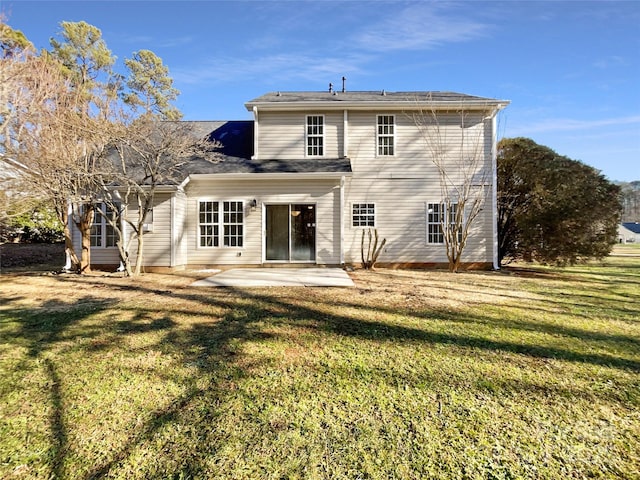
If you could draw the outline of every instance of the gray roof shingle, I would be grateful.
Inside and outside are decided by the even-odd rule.
[[[212,121],[210,122],[190,122],[193,134],[200,138],[220,142],[221,146],[216,152],[213,159],[201,157],[195,157],[183,163],[180,167],[172,176],[170,183],[179,184],[190,175],[213,174],[275,174],[279,173],[304,174],[314,173],[321,174],[348,174],[352,172],[350,160],[346,158],[323,158],[315,159],[305,158],[288,160],[268,159],[253,160],[253,147],[254,121]]]
[[[507,101],[452,92],[434,91],[390,92],[382,90],[382,91],[313,92],[309,91],[287,92],[270,92],[254,99],[245,104],[249,110],[254,104],[302,103],[329,102],[329,104],[336,103],[368,103],[372,102],[389,103],[405,103],[410,104],[430,102],[441,103],[450,103],[467,102],[493,104],[498,103],[503,103]]]
[[[622,224],[622,225],[629,230],[636,234],[640,234],[640,223],[636,222],[626,222]]]

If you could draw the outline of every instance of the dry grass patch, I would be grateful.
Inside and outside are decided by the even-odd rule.
[[[148,274],[134,281],[112,275],[72,276],[13,274],[0,276],[0,478],[543,478],[635,478],[640,476],[640,320],[640,257],[613,257],[604,263],[561,269],[544,267],[458,274],[436,271],[353,271],[356,288],[272,288],[250,289],[191,288],[197,272],[169,275]]]

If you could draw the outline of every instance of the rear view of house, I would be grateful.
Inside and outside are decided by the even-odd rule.
[[[447,263],[441,228],[444,219],[442,182],[443,168],[448,181],[470,181],[459,172],[462,164],[474,159],[473,187],[484,192],[485,203],[473,226],[462,262],[489,267],[497,265],[495,154],[496,150],[496,115],[509,102],[448,92],[338,92],[331,90],[327,92],[271,92],[246,103],[246,107],[253,115],[253,121],[194,122],[202,136],[222,143],[220,162],[193,162],[185,167],[180,180],[163,186],[156,195],[154,207],[145,227],[145,267],[188,268],[208,266],[300,264],[323,265],[359,264],[363,229],[375,228],[388,241],[378,260],[381,265],[435,265]],[[119,257],[104,219],[97,216],[92,238],[92,265],[117,266]]]

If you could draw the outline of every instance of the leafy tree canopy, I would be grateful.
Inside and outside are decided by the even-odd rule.
[[[13,29],[2,21],[0,17],[0,57],[4,58],[12,56],[17,52],[23,51],[29,49],[34,49],[32,44],[21,31]]]
[[[133,58],[124,60],[130,72],[127,82],[130,91],[124,95],[124,101],[135,108],[138,107],[142,108],[144,113],[159,115],[162,119],[171,120],[179,120],[181,115],[178,109],[170,103],[177,98],[179,91],[173,87],[173,81],[169,74],[169,69],[163,64],[161,59],[149,50],[141,50],[134,53]]]
[[[544,263],[571,264],[590,258],[601,258],[607,255],[615,242],[621,211],[619,187],[606,179],[599,171],[578,161],[559,155],[548,147],[536,144],[533,140],[526,138],[502,139],[498,145],[498,180],[499,254],[501,262],[511,259],[535,260]]]
[[[50,42],[52,47],[51,54],[63,64],[66,73],[72,81],[77,91],[89,99],[91,91],[102,81],[106,84],[113,78],[111,69],[117,59],[108,48],[102,37],[100,29],[83,21],[77,22],[68,22],[64,21],[60,24],[62,28],[60,33],[61,41],[51,38]]]

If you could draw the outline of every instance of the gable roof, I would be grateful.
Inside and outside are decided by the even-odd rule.
[[[627,229],[631,231],[636,234],[640,234],[640,223],[636,222],[624,222],[622,225]]]
[[[500,110],[510,103],[509,101],[476,96],[453,92],[431,91],[389,92],[383,91],[355,91],[339,92],[335,91],[319,92],[304,91],[296,92],[270,92],[246,103],[245,107],[250,111],[255,107],[259,109],[277,110],[281,109],[330,108],[338,109],[349,108],[355,109],[362,108],[381,108],[418,109],[427,106],[439,109],[456,108],[463,106],[468,109],[489,110]]]

